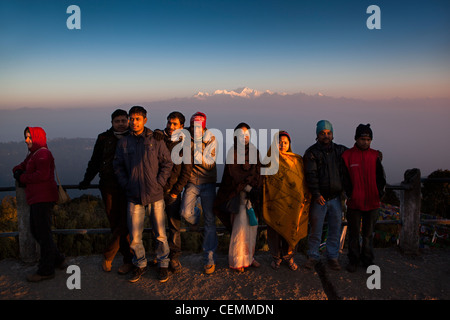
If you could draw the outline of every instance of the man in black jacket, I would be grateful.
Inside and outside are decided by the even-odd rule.
[[[181,270],[181,264],[179,260],[181,253],[181,237],[180,233],[181,217],[180,213],[181,203],[181,194],[190,177],[192,170],[192,163],[182,162],[173,166],[171,174],[164,188],[164,197],[169,230],[168,240],[170,249],[170,257],[169,267],[173,272],[177,272]],[[169,151],[172,153],[176,145],[183,142],[186,137],[180,132],[184,128],[185,118],[183,114],[177,111],[168,114],[166,128],[163,130],[155,130],[155,138],[158,134],[164,140]],[[183,148],[176,157],[183,158]]]
[[[83,180],[79,184],[79,189],[87,189],[96,175],[99,174],[99,186],[112,233],[112,238],[104,253],[104,258],[102,263],[102,267],[105,272],[111,271],[112,261],[119,250],[123,256],[123,264],[118,271],[121,274],[127,274],[132,268],[132,253],[130,249],[129,235],[127,224],[127,203],[125,193],[121,191],[114,172],[113,163],[117,142],[124,136],[128,135],[128,115],[125,110],[117,109],[112,113],[111,118],[112,127],[108,130],[98,135],[91,158],[88,164]]]
[[[169,255],[170,251],[167,239],[166,232],[164,193],[164,188],[171,173],[173,165],[170,154],[165,143],[154,138],[153,131],[146,127],[147,120],[147,112],[142,106],[134,106],[129,110],[130,128],[130,134],[119,141],[113,163],[115,173],[120,186],[126,191],[128,206],[128,224],[130,235],[130,247],[134,253],[133,260],[134,267],[133,274],[129,279],[130,282],[137,282],[147,269],[147,262],[146,253],[142,237],[144,229],[144,220],[146,215],[150,215],[152,230],[156,240],[156,257],[159,269],[159,281],[165,283],[168,279]]]
[[[316,131],[317,137],[317,142],[306,150],[304,157],[305,169],[305,176],[308,187],[312,195],[312,201],[309,215],[310,231],[308,238],[308,260],[305,266],[311,270],[320,258],[319,249],[322,237],[323,224],[327,216],[328,232],[326,244],[326,248],[328,264],[331,269],[340,270],[340,266],[338,260],[342,218],[342,213],[341,196],[343,192],[343,161],[341,157],[347,147],[333,143],[333,128],[331,123],[326,120],[322,120],[317,123]]]

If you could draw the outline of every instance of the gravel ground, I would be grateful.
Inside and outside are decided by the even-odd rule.
[[[184,253],[180,260],[183,266],[182,271],[172,275],[167,283],[158,283],[156,267],[150,268],[137,283],[128,283],[126,276],[118,275],[117,270],[121,263],[121,257],[114,259],[112,272],[106,273],[101,270],[101,255],[71,257],[67,259],[69,265],[77,265],[81,272],[81,288],[69,290],[67,284],[70,274],[62,270],[56,272],[55,278],[37,283],[29,283],[25,280],[26,275],[36,270],[36,265],[25,264],[17,260],[7,259],[0,261],[0,300],[161,300],[182,301],[211,300],[217,301],[230,300],[263,301],[290,300],[448,300],[450,296],[450,249],[427,249],[418,256],[404,256],[395,248],[375,249],[376,262],[380,269],[380,289],[368,289],[367,283],[372,274],[360,267],[354,274],[345,271],[346,255],[341,255],[340,262],[343,267],[341,271],[329,270],[325,263],[319,264],[314,271],[301,267],[306,261],[306,257],[298,253],[295,258],[300,267],[297,271],[291,271],[284,265],[278,270],[273,270],[270,266],[270,256],[268,252],[258,251],[255,258],[262,264],[259,268],[249,268],[243,273],[238,273],[228,268],[226,255],[219,255],[215,274],[205,275],[202,271],[202,254]]]

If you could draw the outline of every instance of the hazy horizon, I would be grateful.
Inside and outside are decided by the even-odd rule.
[[[198,110],[207,114],[207,128],[220,130],[225,140],[227,129],[232,129],[240,122],[247,122],[254,130],[266,129],[270,133],[271,129],[287,130],[291,135],[294,152],[303,155],[307,148],[315,142],[315,128],[318,120],[327,119],[333,123],[335,142],[350,147],[354,145],[354,135],[357,125],[370,123],[374,134],[372,148],[381,150],[384,156],[383,160],[389,184],[402,182],[404,173],[407,169],[420,168],[424,177],[438,169],[450,169],[450,149],[442,146],[442,140],[446,133],[450,116],[449,99],[395,99],[371,101],[356,99],[334,98],[328,96],[299,94],[288,95],[270,94],[266,93],[254,96],[255,92],[249,89],[250,96],[246,97],[235,96],[240,91],[223,93],[209,96],[172,99],[152,103],[143,106],[148,110],[148,120],[147,127],[151,129],[161,129],[165,127],[167,115],[174,110],[180,111],[185,115],[188,127],[189,117]],[[41,126],[46,130],[48,139],[65,138],[96,138],[98,134],[110,128],[110,114],[119,106],[128,111],[131,105],[124,105],[106,108],[69,108],[56,110],[47,108],[24,108],[13,110],[4,110],[0,128],[0,142],[23,141],[23,131],[26,126]],[[226,153],[225,146],[221,146],[221,152]]]

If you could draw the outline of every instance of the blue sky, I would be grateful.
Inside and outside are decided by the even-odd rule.
[[[190,96],[199,91],[212,92],[217,89],[233,89],[244,86],[259,90],[314,94],[320,92],[335,97],[341,96],[368,99],[436,97],[450,97],[450,2],[444,0],[376,1],[179,1],[157,0],[107,1],[95,0],[47,1],[0,0],[0,108],[97,106],[126,103],[132,104],[164,99]],[[367,6],[377,4],[381,10],[381,30],[369,30],[366,26]],[[67,7],[74,4],[81,8],[81,30],[70,30],[66,27]]]

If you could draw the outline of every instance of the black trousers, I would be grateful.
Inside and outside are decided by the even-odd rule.
[[[64,257],[58,250],[54,242],[51,229],[51,217],[54,203],[50,202],[43,202],[30,205],[30,221],[31,233],[40,246],[40,257],[37,274],[44,276],[46,276],[54,274],[55,267],[64,261]]]
[[[168,205],[166,203],[165,209],[168,220],[168,230],[169,228],[168,236],[168,240],[170,251],[169,258],[172,260],[177,260],[181,254],[181,235],[180,231],[181,223],[181,211],[180,213],[181,205],[181,195],[178,195],[177,199],[172,203]]]
[[[373,264],[374,259],[373,246],[373,235],[376,223],[379,216],[379,209],[376,209],[368,211],[364,211],[352,209],[348,209],[347,213],[348,233],[348,256],[350,264],[357,264],[361,261],[365,267]],[[360,245],[360,235],[362,239],[362,245]]]
[[[123,263],[132,263],[133,254],[130,248],[130,243],[128,226],[127,221],[127,201],[125,193],[119,188],[110,188],[101,186],[100,189],[102,197],[105,207],[105,211],[109,222],[112,235],[112,238],[104,252],[104,256],[105,260],[112,261],[119,251],[123,257]]]

